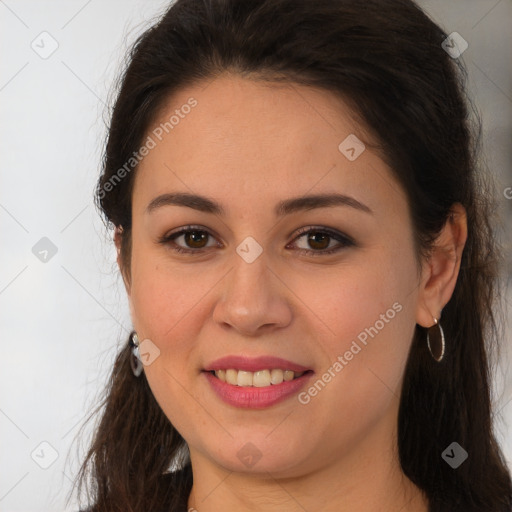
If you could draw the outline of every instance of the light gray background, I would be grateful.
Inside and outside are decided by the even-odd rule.
[[[0,232],[2,237],[0,257],[0,323],[1,327],[0,414],[0,512],[19,512],[76,510],[76,505],[63,505],[77,467],[77,444],[71,443],[104,384],[119,342],[124,342],[131,325],[124,290],[116,272],[114,251],[92,202],[94,184],[99,171],[108,96],[126,49],[167,5],[166,1],[121,0],[57,1],[0,0]],[[506,347],[496,382],[496,403],[505,421],[498,419],[497,430],[508,461],[512,468],[512,442],[511,299],[512,253],[510,242],[512,199],[505,198],[506,187],[512,187],[511,154],[511,42],[512,2],[508,0],[431,0],[418,2],[449,32],[457,31],[470,44],[463,57],[470,75],[470,91],[483,117],[486,159],[496,178],[496,194],[507,235],[503,239],[508,256],[503,281],[508,281]],[[42,237],[48,237],[59,251],[44,264],[31,250]],[[30,47],[34,40],[42,52],[50,48],[51,40],[41,32],[46,31],[59,43],[56,52],[44,60]],[[52,462],[53,449],[59,456],[47,470],[39,466]]]

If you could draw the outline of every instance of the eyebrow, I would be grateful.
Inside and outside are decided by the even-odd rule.
[[[304,210],[309,210],[328,207],[343,206],[348,206],[366,213],[372,214],[374,213],[368,206],[352,197],[346,195],[335,193],[323,194],[303,196],[288,199],[278,202],[275,208],[274,212],[277,217],[280,217]],[[180,193],[167,193],[158,196],[151,201],[146,208],[146,212],[150,213],[159,208],[165,206],[173,205],[191,208],[202,212],[209,213],[221,216],[225,216],[225,210],[220,204],[208,197],[182,192]]]

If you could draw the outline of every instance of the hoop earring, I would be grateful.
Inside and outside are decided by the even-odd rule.
[[[433,358],[436,362],[440,362],[443,358],[445,353],[445,339],[443,330],[441,326],[436,318],[434,318],[435,324],[427,329],[427,345],[430,353]],[[434,331],[435,327],[438,327],[437,332]],[[433,342],[431,345],[431,337]]]
[[[130,363],[132,371],[135,377],[139,377],[143,370],[143,364],[140,358],[139,347],[139,340],[135,331],[131,337],[130,341],[132,346],[130,358]]]

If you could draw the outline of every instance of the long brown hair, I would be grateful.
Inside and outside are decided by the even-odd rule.
[[[493,230],[492,184],[477,167],[481,125],[465,94],[466,73],[460,61],[450,57],[441,46],[448,35],[411,0],[176,0],[158,22],[137,39],[120,80],[104,155],[103,170],[96,189],[97,203],[110,225],[123,228],[121,252],[128,278],[130,269],[132,187],[137,166],[125,167],[143,143],[157,114],[172,93],[198,81],[211,79],[228,70],[247,77],[305,85],[329,90],[346,101],[378,140],[382,154],[407,193],[419,258],[426,255],[446,222],[452,205],[460,202],[467,211],[468,235],[455,290],[441,316],[448,347],[442,363],[436,363],[426,351],[425,329],[417,325],[406,368],[398,420],[398,448],[402,470],[428,497],[432,512],[510,512],[512,500],[511,478],[493,433],[490,391],[492,368],[488,356],[500,340],[495,316],[500,252]],[[130,368],[129,342],[119,353],[100,407],[101,418],[79,476],[78,492],[86,491],[92,512],[184,511],[193,480],[186,444],[155,401],[144,374],[135,379]],[[441,458],[441,452],[455,440],[470,454],[468,460],[455,470]],[[173,464],[184,467],[180,472],[165,472]]]

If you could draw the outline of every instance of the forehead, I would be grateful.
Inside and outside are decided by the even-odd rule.
[[[357,196],[364,193],[366,204],[405,200],[399,186],[382,160],[368,145],[358,158],[352,161],[340,150],[340,143],[354,136],[368,143],[370,138],[353,113],[343,101],[328,91],[291,84],[278,84],[251,80],[231,75],[224,76],[183,89],[172,95],[146,133],[154,142],[154,146],[140,164],[136,174],[135,195],[146,202],[156,195],[172,191],[204,193],[241,208],[250,206],[251,201],[269,200],[275,203],[284,196],[295,196],[309,192],[322,193],[336,191]]]

